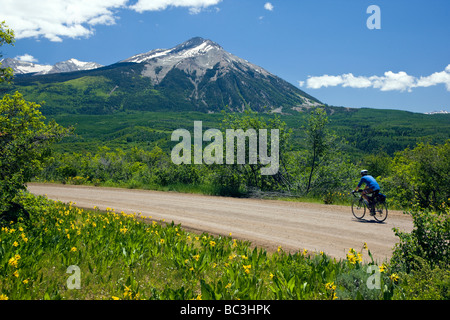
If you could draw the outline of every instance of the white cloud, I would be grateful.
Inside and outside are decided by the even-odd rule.
[[[274,7],[270,2],[266,2],[264,6],[265,9],[269,11],[273,11]]]
[[[425,77],[420,77],[417,82],[417,87],[426,87],[433,86],[439,84],[445,84],[448,91],[450,91],[450,65],[448,65],[445,69],[444,71],[434,73],[429,76]]]
[[[450,91],[450,65],[448,65],[444,71],[434,73],[428,76],[417,78],[408,74],[403,71],[397,73],[390,71],[385,72],[383,76],[372,76],[368,77],[362,76],[355,76],[351,73],[334,76],[330,75],[316,76],[309,76],[306,82],[307,88],[314,89],[319,89],[323,87],[333,87],[338,86],[354,88],[374,88],[379,89],[382,91],[406,91],[411,92],[413,88],[434,86],[440,84],[445,84],[448,91]],[[303,81],[299,81],[299,86],[302,86],[306,83]]]
[[[309,77],[307,80],[307,87],[313,89],[318,89],[322,87],[326,87],[333,86],[341,85],[343,82],[342,76],[336,76],[322,75],[324,76],[316,77]]]
[[[216,5],[223,0],[139,0],[133,5],[129,7],[137,12],[152,11],[159,11],[167,9],[169,7],[184,7],[189,8],[189,12],[192,14],[196,14],[202,11],[201,10],[210,6]]]
[[[25,62],[35,63],[38,62],[37,59],[32,56],[33,55],[27,54],[23,54],[25,55],[17,56],[16,55],[15,59]]]
[[[371,83],[370,80],[360,76],[356,77],[351,73],[347,74],[342,75],[343,82],[342,86],[344,87],[361,88],[365,88],[370,87]]]
[[[43,37],[56,42],[62,41],[65,37],[69,38],[90,37],[95,31],[94,27],[98,25],[114,25],[117,19],[116,10],[123,9],[133,10],[138,12],[164,10],[171,6],[188,8],[190,14],[197,14],[207,7],[217,4],[223,0],[128,0],[41,0],[37,1],[21,0],[0,0],[0,21],[5,20],[8,26],[14,30],[17,39],[33,37],[38,38]]]
[[[0,20],[6,20],[8,26],[14,30],[17,39],[32,37],[44,37],[52,41],[62,41],[62,37],[76,38],[89,36],[93,34],[92,26],[102,24],[109,25],[114,24],[116,19],[113,10],[124,6],[129,0],[41,0],[37,1],[19,0],[0,0]]]

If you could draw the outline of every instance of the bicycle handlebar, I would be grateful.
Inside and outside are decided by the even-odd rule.
[[[360,193],[364,190],[363,189],[359,189],[355,191],[354,189],[352,192],[351,192],[353,196],[355,196],[356,198],[355,193]]]

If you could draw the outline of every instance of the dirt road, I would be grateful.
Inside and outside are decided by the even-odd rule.
[[[391,229],[395,227],[410,232],[413,226],[410,217],[398,212],[390,211],[387,220],[383,223],[377,223],[370,217],[358,222],[352,215],[350,207],[307,203],[252,199],[243,199],[165,192],[95,187],[46,184],[29,184],[28,188],[33,194],[46,195],[50,199],[75,202],[77,206],[85,208],[96,206],[103,210],[109,207],[128,213],[138,212],[157,220],[173,221],[186,229],[193,229],[210,233],[227,235],[231,232],[233,237],[248,240],[257,246],[273,250],[280,246],[286,251],[294,252],[299,250],[322,251],[336,258],[345,258],[348,248],[353,248],[359,251],[366,242],[374,257],[380,263],[391,255],[393,246],[398,240]]]

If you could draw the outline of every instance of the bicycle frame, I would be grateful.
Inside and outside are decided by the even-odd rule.
[[[367,205],[362,196],[361,193],[364,190],[360,189],[355,192],[359,193],[360,193],[359,199],[356,198],[352,204],[352,212],[355,217],[359,220],[363,218],[365,214],[366,208],[371,212],[371,216],[373,216],[375,220],[379,222],[383,222],[387,217],[388,212],[386,203],[378,201],[377,197],[375,192],[367,194],[369,201],[369,205]],[[352,192],[353,196],[357,198],[354,191]]]

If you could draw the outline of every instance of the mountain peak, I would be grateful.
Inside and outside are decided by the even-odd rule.
[[[148,52],[135,55],[120,62],[131,62],[140,63],[144,62],[147,63],[154,59],[162,59],[165,57],[178,55],[181,58],[196,56],[206,54],[210,49],[223,50],[221,46],[214,42],[210,40],[199,37],[194,37],[172,48],[168,49],[155,49]]]
[[[194,37],[170,49],[157,49],[131,57],[121,62],[132,62],[144,65],[140,75],[150,78],[152,85],[156,87],[160,86],[175,92],[190,92],[184,98],[200,108],[214,108],[213,105],[227,105],[240,111],[251,104],[254,109],[261,110],[265,106],[277,112],[282,112],[281,106],[299,107],[320,104],[318,100],[308,95],[294,86],[279,78],[264,69],[228,52],[215,42],[201,37]],[[283,94],[276,94],[272,96],[272,92],[283,92]]]
[[[103,66],[99,64],[94,62],[88,62],[80,61],[74,58],[71,58],[71,59],[64,61],[56,63],[47,73],[54,73],[69,72],[95,69]]]
[[[222,47],[213,41],[208,39],[205,39],[201,37],[194,37],[190,39],[175,47],[174,50],[184,50],[197,47],[205,44],[214,47],[222,49]]]

